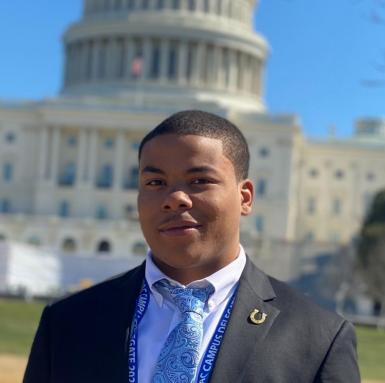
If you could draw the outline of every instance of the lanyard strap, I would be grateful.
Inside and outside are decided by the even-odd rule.
[[[142,289],[136,301],[135,311],[130,336],[128,351],[128,383],[138,383],[138,327],[148,307],[150,296],[150,292],[148,284],[146,280],[144,280]],[[211,376],[216,358],[231,314],[235,299],[237,288],[236,288],[225,309],[220,319],[213,335],[205,352],[197,378],[197,383],[204,383],[208,382]]]

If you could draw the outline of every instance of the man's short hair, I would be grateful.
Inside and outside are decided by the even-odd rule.
[[[242,180],[248,178],[249,162],[249,149],[245,138],[240,130],[231,122],[221,117],[207,112],[196,110],[180,111],[172,115],[163,121],[145,136],[142,140],[139,147],[138,155],[139,161],[144,146],[147,142],[158,136],[167,134],[182,135],[196,135],[221,140],[223,147],[224,155],[229,158],[233,165],[237,179]]]

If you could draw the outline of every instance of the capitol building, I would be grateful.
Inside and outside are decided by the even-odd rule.
[[[249,253],[256,251],[254,244],[263,240],[284,243],[345,244],[357,233],[373,195],[385,185],[385,121],[380,119],[362,119],[357,121],[354,136],[343,140],[330,137],[324,140],[307,139],[304,135],[297,115],[271,115],[264,102],[264,75],[269,54],[268,43],[263,36],[253,30],[252,17],[256,0],[84,0],[82,18],[67,29],[63,37],[65,56],[62,91],[56,98],[27,102],[0,102],[0,240],[22,243],[68,255],[123,257],[135,255],[142,257],[147,250],[137,219],[136,192],[138,171],[137,150],[141,138],[162,120],[176,111],[187,109],[200,109],[221,115],[235,123],[244,132],[250,146],[251,158],[250,176],[255,182],[256,195],[253,215],[244,218],[241,236]]]

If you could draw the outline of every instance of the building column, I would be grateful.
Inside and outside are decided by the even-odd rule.
[[[222,16],[228,18],[230,18],[230,0],[222,0]]]
[[[144,0],[134,0],[134,10],[139,10],[141,5],[141,2]]]
[[[70,45],[68,44],[66,44],[65,49],[65,64],[64,75],[64,79],[65,85],[69,85],[71,80],[70,77]]]
[[[117,75],[117,70],[118,50],[118,46],[116,38],[113,38],[108,41],[106,59],[106,78],[110,80],[112,79],[116,79]]]
[[[196,53],[194,58],[193,69],[192,83],[195,85],[200,85],[202,81],[203,76],[203,72],[202,72],[205,66],[204,63],[205,58],[206,60],[206,45],[203,43],[198,43]],[[206,70],[207,72],[207,67]]]
[[[113,170],[114,177],[113,186],[114,190],[119,191],[122,187],[123,182],[124,160],[124,156],[126,140],[125,135],[123,131],[118,131],[115,137],[116,142],[116,146],[114,160],[114,172]]]
[[[205,0],[196,0],[196,11],[199,12],[204,12],[204,6],[203,1]]]
[[[257,57],[254,61],[252,77],[253,78],[252,83],[252,90],[251,90],[253,94],[259,95],[261,94],[260,89],[261,83],[260,85],[261,67],[260,61]]]
[[[167,82],[168,74],[168,69],[169,51],[170,43],[169,45],[169,40],[165,39],[161,39],[160,67],[160,78],[161,82]]]
[[[151,58],[152,48],[151,40],[149,38],[145,38],[143,41],[143,66],[140,78],[140,80],[147,80],[149,71]]]
[[[46,180],[47,176],[48,144],[48,130],[47,126],[42,126],[40,129],[40,134],[39,155],[39,162],[38,177],[40,181],[42,181]]]
[[[86,183],[92,187],[94,187],[96,178],[97,157],[98,143],[98,134],[97,130],[93,129],[92,128],[89,132],[89,136],[87,161],[87,165],[86,178],[85,176]]]
[[[98,79],[99,69],[100,48],[100,41],[96,39],[93,40],[91,55],[91,70],[90,77],[91,81],[96,80]]]
[[[237,89],[237,76],[238,72],[237,63],[237,53],[235,50],[231,49],[229,51],[229,89],[233,91]]]
[[[241,56],[241,74],[242,72],[241,81],[241,89],[243,92],[247,92],[247,88],[248,70],[248,64],[247,55],[244,53],[242,53]]]
[[[132,62],[134,58],[134,46],[133,39],[131,38],[127,38],[124,43],[125,44],[125,48],[124,50],[126,57],[127,58],[123,61],[125,62],[125,66],[123,70],[123,77],[126,79],[130,79],[131,77]]]
[[[223,66],[222,60],[223,62],[222,48],[219,46],[215,46],[214,49],[214,63],[213,67],[214,71],[213,70],[214,80],[214,84],[215,88],[223,88],[224,81]]]
[[[186,82],[186,77],[187,61],[188,47],[187,42],[181,41],[178,45],[178,74],[177,76],[179,85],[180,84],[185,84]]]
[[[51,157],[49,167],[50,165],[50,180],[53,184],[57,184],[58,180],[58,164],[59,160],[60,144],[61,132],[59,127],[53,127],[52,130],[51,152]]]
[[[83,182],[84,178],[85,169],[86,161],[86,132],[83,128],[79,128],[78,138],[79,138],[78,142],[79,142],[77,151],[76,172],[76,185],[78,186]]]

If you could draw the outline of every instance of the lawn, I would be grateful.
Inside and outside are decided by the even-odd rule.
[[[30,349],[36,328],[44,305],[40,303],[33,302],[29,303],[21,300],[10,300],[0,299],[0,354],[4,354],[27,355]]]
[[[25,356],[28,354],[43,306],[45,306],[41,303],[32,303],[16,300],[8,300],[0,299],[0,354],[11,354]],[[371,328],[359,327],[357,330],[359,361],[362,377],[365,379],[372,379],[385,380],[385,330],[381,331]]]
[[[385,330],[378,330],[366,327],[358,327],[357,330],[358,345],[359,363],[362,377],[366,379],[380,379],[385,380]]]

